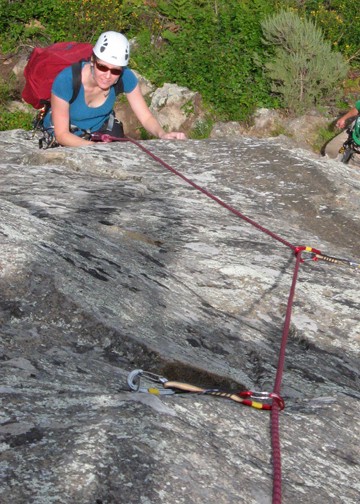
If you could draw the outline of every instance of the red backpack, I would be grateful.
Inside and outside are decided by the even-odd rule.
[[[93,47],[90,43],[68,42],[59,42],[44,48],[35,48],[32,52],[24,71],[26,82],[25,86],[22,92],[22,98],[36,109],[40,109],[48,101],[50,101],[52,84],[55,78],[60,71],[69,66],[73,65],[73,84],[74,92],[70,102],[71,103],[75,100],[79,91],[81,83],[81,60],[89,60],[92,53]]]

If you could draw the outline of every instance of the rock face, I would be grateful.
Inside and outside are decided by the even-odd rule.
[[[58,149],[42,151],[21,131],[1,133],[0,231],[1,235],[0,278],[0,342],[2,410],[0,416],[0,503],[151,504],[188,503],[205,504],[270,504],[272,492],[272,463],[269,413],[206,395],[179,394],[167,396],[130,392],[126,383],[129,371],[141,369],[200,386],[272,392],[279,356],[281,335],[294,266],[293,250],[232,213],[173,174],[132,143],[101,144],[89,149]],[[287,407],[280,413],[283,503],[287,504],[354,504],[359,502],[360,372],[359,269],[308,260],[300,265],[281,390]],[[239,138],[182,142],[149,141],[141,144],[200,186],[289,243],[314,247],[327,254],[359,261],[359,170],[282,147],[273,140]]]
[[[187,88],[178,86],[174,84],[165,83],[162,87],[155,89],[149,81],[137,74],[141,90],[147,101],[149,101],[149,108],[166,131],[182,131],[189,133],[197,124],[203,120],[205,114],[202,108],[202,100],[200,94],[192,91]],[[140,137],[139,133],[141,126],[135,115],[126,101],[123,100],[118,102],[115,108],[116,116],[124,123],[126,130],[126,134],[132,137]]]
[[[244,135],[249,137],[262,138],[277,137],[282,142],[297,148],[305,149],[313,151],[314,147],[318,142],[319,130],[327,128],[334,121],[325,116],[320,115],[317,111],[310,111],[306,114],[302,116],[293,118],[287,116],[280,110],[260,108],[256,110],[252,118],[253,125],[246,127],[237,122],[215,123],[211,133],[211,138],[221,138],[229,136],[240,136]],[[339,132],[334,128],[334,136]]]
[[[150,108],[164,128],[170,131],[182,129],[186,131],[191,129],[197,120],[201,119],[203,114],[201,110],[201,99],[200,94],[189,90],[188,88],[175,85],[166,82],[162,87],[155,90],[151,97],[151,101]]]

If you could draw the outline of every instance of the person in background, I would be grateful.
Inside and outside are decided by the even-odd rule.
[[[360,111],[360,100],[355,103],[355,107],[351,108],[348,112],[339,118],[336,123],[336,127],[343,129],[343,131],[329,141],[325,147],[324,154],[332,159],[336,159],[339,155],[339,151],[343,144],[348,138],[348,134],[345,128],[347,122],[351,119],[355,119],[359,115]]]
[[[94,47],[90,62],[83,62],[81,73],[81,85],[79,93],[75,100],[70,103],[73,91],[73,84],[71,67],[66,68],[58,74],[53,83],[51,97],[51,107],[44,119],[44,128],[49,129],[53,128],[56,140],[60,145],[72,147],[91,145],[95,143],[82,137],[85,132],[103,131],[112,136],[123,137],[122,125],[114,117],[113,109],[116,98],[115,85],[122,79],[123,90],[131,108],[142,125],[150,134],[161,139],[170,139],[183,140],[187,138],[183,132],[166,132],[152,113],[145,101],[140,89],[137,78],[128,65],[130,54],[130,46],[126,37],[119,32],[109,31],[101,34]]]

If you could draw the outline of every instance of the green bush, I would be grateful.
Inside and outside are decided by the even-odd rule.
[[[266,66],[269,76],[273,83],[272,90],[281,96],[283,106],[292,112],[301,113],[321,103],[325,100],[329,101],[334,100],[338,97],[338,86],[345,77],[348,71],[348,65],[340,53],[332,51],[330,43],[324,40],[323,32],[309,19],[302,19],[294,12],[283,11],[268,18],[262,22],[265,41],[273,51]]]
[[[0,0],[0,44],[4,52],[10,52],[17,48],[19,44],[29,44],[35,43],[46,44],[62,40],[73,40],[90,41],[97,37],[101,31],[109,29],[121,31],[128,25],[123,20],[122,13],[127,5],[127,15],[130,15],[129,4],[139,4],[139,2],[118,2],[118,0],[73,0],[60,1],[56,0],[46,0],[46,2],[34,0],[23,0],[12,2],[5,0]]]
[[[0,116],[0,131],[5,131],[15,129],[20,129],[31,130],[33,126],[34,113],[32,114],[27,112],[21,111],[10,112],[2,109]]]
[[[171,2],[160,2],[159,7],[166,19],[163,23],[164,29],[158,39],[148,30],[144,30],[137,39],[138,43],[134,58],[140,72],[144,72],[156,85],[161,85],[165,82],[174,82],[200,92],[206,104],[212,108],[220,120],[245,120],[257,106],[277,106],[277,99],[271,95],[269,82],[263,70],[265,53],[261,43],[261,31],[260,20],[272,11],[271,3],[265,0],[255,0],[251,2],[239,2],[235,0],[224,2],[196,2],[179,0]]]
[[[9,102],[9,97],[11,93],[11,87],[8,82],[7,82],[2,79],[0,79],[0,106],[5,104],[8,100]]]
[[[34,114],[30,112],[19,111],[11,112],[5,108],[6,104],[12,100],[19,98],[17,95],[17,90],[15,89],[13,79],[4,80],[0,78],[0,131],[4,131],[12,129],[23,129],[28,130],[32,129]]]
[[[17,83],[16,78],[13,73],[6,81],[0,77],[0,106],[3,105],[12,100],[17,100],[20,98],[20,94]]]
[[[46,23],[57,16],[64,17],[66,10],[64,6],[62,9],[57,0],[48,0],[44,2],[33,0],[22,0],[14,2],[6,0],[0,0],[0,44],[4,52],[10,52],[19,47],[19,44],[26,44],[32,41],[37,41],[50,42],[51,35],[46,33]]]
[[[333,0],[326,2],[321,1],[307,0],[301,8],[299,12],[304,12],[313,19],[322,30],[327,40],[344,55],[349,62],[359,65],[360,61],[360,13],[358,0]]]
[[[56,41],[61,40],[74,40],[91,42],[95,41],[100,34],[105,31],[110,30],[118,31],[122,32],[127,31],[131,17],[131,6],[136,6],[139,2],[111,0],[68,0],[66,3],[66,16],[57,16],[48,23],[48,29]],[[59,32],[62,34],[60,40],[58,37]]]

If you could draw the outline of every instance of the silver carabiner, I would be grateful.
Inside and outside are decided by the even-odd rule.
[[[156,395],[171,395],[175,393],[175,391],[171,389],[167,389],[151,386],[142,385],[141,381],[154,383],[155,384],[163,384],[167,382],[167,378],[161,376],[154,373],[144,371],[140,369],[137,369],[131,372],[130,372],[127,378],[127,383],[129,387],[132,391],[144,393],[150,393]]]

